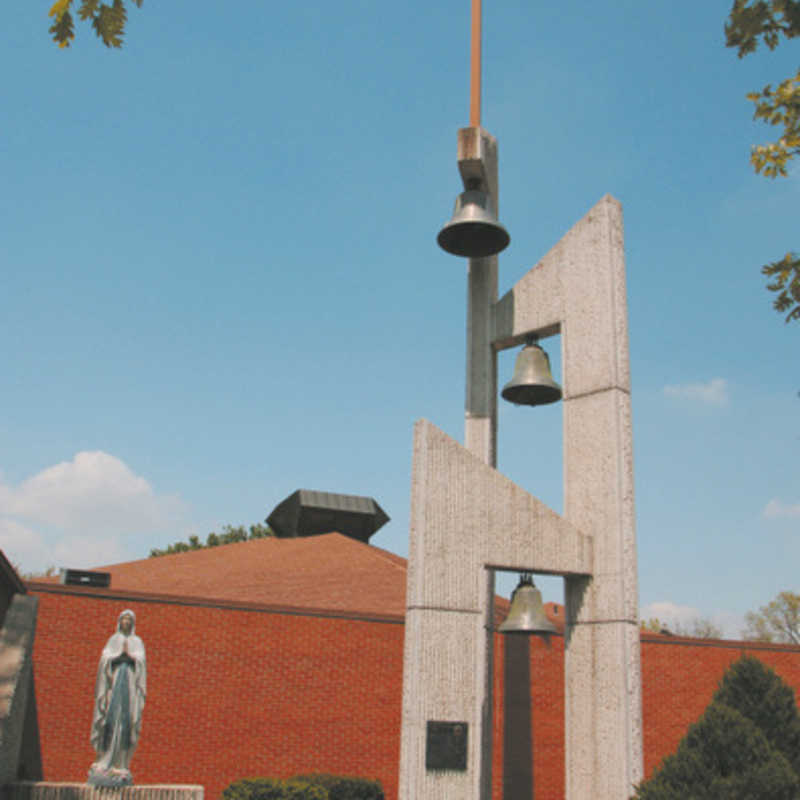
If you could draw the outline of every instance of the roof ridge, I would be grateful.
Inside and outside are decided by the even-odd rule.
[[[407,570],[408,563],[408,559],[387,549],[366,543],[362,543],[366,546],[375,551],[376,555],[393,566],[403,570]],[[398,563],[395,559],[399,559],[402,563]]]
[[[327,608],[319,606],[304,606],[287,604],[237,600],[224,597],[208,597],[126,589],[55,584],[37,580],[25,581],[26,590],[34,593],[61,594],[77,596],[88,596],[105,599],[125,599],[136,602],[218,608],[288,615],[353,619],[374,622],[396,623],[404,620],[404,615],[391,612],[378,612],[354,608]]]
[[[302,539],[309,539],[314,537],[282,537],[274,535],[252,538],[240,541],[222,543],[214,545],[202,545],[196,548],[189,548],[185,550],[168,553],[164,552],[156,556],[149,555],[131,560],[93,567],[92,570],[100,570],[117,568],[137,564],[151,560],[181,556],[186,557],[211,551],[218,552],[222,549],[239,545],[255,545],[255,544],[292,542]],[[333,531],[327,534],[316,534],[323,536],[335,534],[351,541],[351,538],[337,531]]]

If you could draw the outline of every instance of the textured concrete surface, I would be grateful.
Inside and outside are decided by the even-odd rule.
[[[641,686],[638,628],[638,598],[633,487],[632,434],[622,211],[618,201],[605,195],[495,307],[495,342],[498,347],[517,345],[529,333],[561,333],[564,399],[564,517],[593,540],[593,579],[567,579],[566,712],[566,756],[567,798],[577,800],[590,796],[604,800],[623,800],[642,777]]]
[[[18,777],[23,744],[28,704],[32,697],[31,685],[32,679],[32,656],[38,604],[38,598],[30,595],[14,594],[0,634],[0,785],[10,782]]]
[[[633,785],[642,779],[641,687],[633,478],[632,433],[624,263],[621,207],[607,195],[564,238],[562,293],[564,297],[562,331],[564,358],[564,515],[580,530],[592,536],[594,544],[593,579],[584,587],[568,580],[566,671],[566,718],[567,796],[571,800],[589,796],[611,800],[630,797]]]
[[[524,570],[534,567],[552,573],[587,574],[593,563],[591,539],[578,531],[570,523],[424,419],[415,425],[411,524],[404,661],[403,720],[401,743],[400,795],[401,799],[475,798],[488,796],[479,789],[491,778],[488,722],[491,712],[489,684],[491,609],[494,567]],[[469,724],[468,771],[425,771],[425,726],[427,720],[463,721]]]
[[[78,783],[40,782],[17,782],[2,787],[2,800],[203,800],[204,791],[202,786],[194,785],[178,785],[164,784],[133,786],[114,788],[100,788]]]
[[[642,776],[641,700],[629,367],[622,215],[619,202],[605,195],[505,297],[491,305],[491,287],[477,260],[470,263],[466,451],[425,421],[415,428],[404,667],[403,729],[401,739],[400,800],[434,800],[455,797],[471,800],[488,797],[490,742],[484,732],[491,705],[489,662],[491,649],[486,632],[490,625],[491,566],[566,575],[566,783],[568,800],[625,800]],[[564,519],[486,466],[495,463],[496,408],[487,397],[496,398],[496,362],[486,354],[486,310],[492,330],[488,337],[495,349],[516,346],[532,333],[542,338],[561,332],[564,399]],[[427,773],[424,766],[424,727],[426,718],[469,722],[471,743],[466,773]],[[464,176],[480,176],[489,184],[496,173],[496,143],[479,129],[459,132],[459,166]]]
[[[593,568],[592,541],[569,522],[496,470],[490,467],[428,421],[422,420],[415,424],[412,482],[411,537],[407,584],[407,607],[460,609],[478,613],[485,608],[481,599],[485,566],[522,570],[535,565],[538,570],[558,574],[589,574]]]

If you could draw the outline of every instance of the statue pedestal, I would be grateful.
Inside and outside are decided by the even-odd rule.
[[[133,786],[133,781],[132,773],[126,769],[111,769],[103,771],[96,769],[94,763],[89,771],[87,782],[90,786],[101,788],[119,788],[125,786]]]
[[[0,788],[0,800],[113,800],[168,800],[203,800],[204,788],[198,785],[161,784],[120,786],[115,788],[92,786],[85,783],[37,782],[12,782]]]

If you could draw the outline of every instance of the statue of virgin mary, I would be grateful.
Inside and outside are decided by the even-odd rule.
[[[95,688],[95,702],[91,733],[91,743],[98,757],[89,770],[88,784],[98,786],[125,786],[133,783],[129,765],[138,741],[146,692],[146,660],[143,642],[135,633],[135,614],[127,608],[118,617],[116,632],[109,638],[101,654]]]

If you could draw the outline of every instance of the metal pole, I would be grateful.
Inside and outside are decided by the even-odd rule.
[[[465,447],[488,465],[496,467],[497,398],[497,358],[492,344],[493,326],[493,307],[497,300],[498,288],[498,256],[481,258],[468,258],[467,314],[466,394],[465,411]],[[497,203],[498,191],[497,146],[496,139],[480,127],[460,129],[458,139],[458,164],[465,186],[471,181],[478,181]]]
[[[481,114],[481,0],[472,0],[471,13],[471,70],[470,93],[470,127],[479,127]]]

